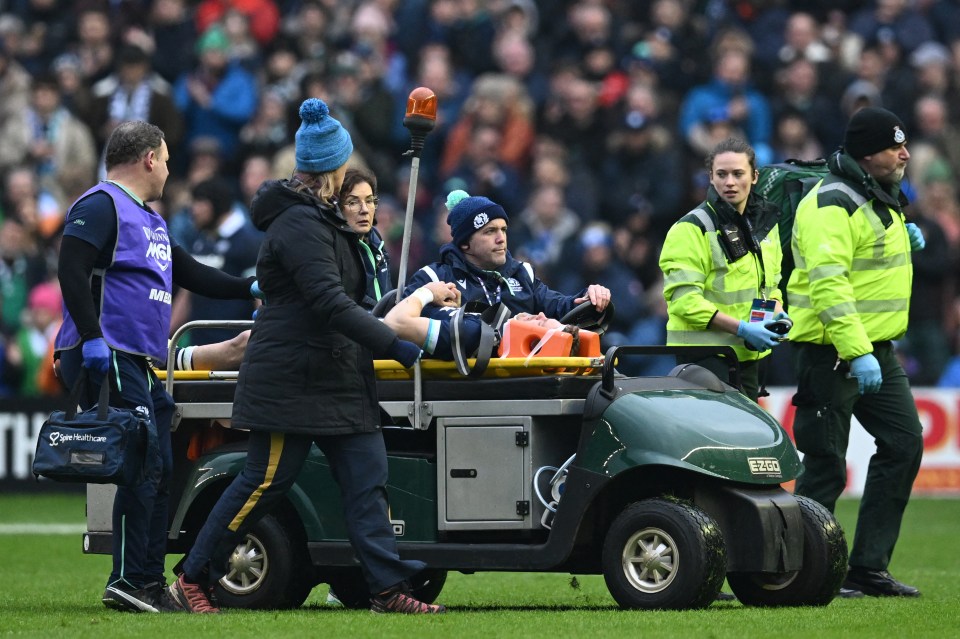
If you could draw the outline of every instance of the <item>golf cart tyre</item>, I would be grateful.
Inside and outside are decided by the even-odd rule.
[[[289,609],[301,607],[315,584],[314,574],[305,543],[295,535],[275,515],[267,514],[256,522],[231,555],[228,572],[215,588],[215,594],[222,607],[256,609]]]
[[[800,496],[796,496],[800,508],[804,529],[803,564],[800,571],[785,576],[766,573],[729,573],[727,577],[731,588],[739,600],[745,605],[765,607],[788,606],[823,606],[829,604],[837,594],[845,577],[847,565],[847,547],[843,530],[831,512],[816,501]]]
[[[336,570],[329,575],[328,579],[331,589],[345,608],[352,609],[370,609],[370,595],[368,586],[360,568],[345,568]],[[446,570],[428,568],[410,578],[411,595],[422,602],[433,603],[439,595],[445,583],[447,576]]]
[[[602,557],[602,569],[608,590],[621,607],[629,609],[689,609],[706,607],[715,600],[725,578],[726,560],[724,543],[718,524],[706,513],[690,503],[657,498],[636,502],[627,506],[610,526],[604,541]]]

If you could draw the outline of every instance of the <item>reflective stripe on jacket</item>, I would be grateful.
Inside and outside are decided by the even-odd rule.
[[[752,214],[755,234],[760,246],[760,255],[750,252],[733,262],[729,262],[718,237],[720,222],[725,216],[738,215],[728,204],[722,202],[711,187],[711,197],[672,226],[664,242],[659,263],[664,275],[664,296],[668,309],[667,345],[728,345],[733,347],[740,361],[757,360],[769,354],[746,349],[742,339],[724,331],[708,329],[708,324],[718,311],[743,320],[749,319],[752,302],[756,298],[782,300],[779,284],[782,253],[775,214],[766,207],[764,201],[751,195],[747,213]],[[717,209],[723,206],[728,209],[718,216]]]
[[[795,324],[789,335],[792,341],[834,345],[842,359],[848,360],[873,351],[872,342],[898,339],[906,333],[912,280],[911,248],[900,203],[887,192],[877,198],[879,185],[873,183],[870,192],[863,187],[863,176],[848,175],[856,166],[852,158],[835,156],[831,159],[840,167],[822,180],[798,205],[791,248],[797,264],[788,287],[790,315]]]

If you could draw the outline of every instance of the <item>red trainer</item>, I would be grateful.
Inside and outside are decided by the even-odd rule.
[[[169,592],[170,598],[176,606],[188,612],[195,613],[219,613],[221,610],[212,603],[206,591],[199,585],[186,582],[182,573],[174,583],[169,586]]]
[[[375,613],[431,614],[441,614],[446,612],[446,608],[442,605],[424,603],[405,593],[397,591],[392,593],[388,592],[371,598],[371,611]]]

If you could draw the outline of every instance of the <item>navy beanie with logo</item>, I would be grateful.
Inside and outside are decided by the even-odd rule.
[[[851,156],[858,159],[887,149],[902,144],[906,141],[906,134],[902,121],[893,113],[888,110],[878,107],[864,107],[855,113],[849,121],[846,131],[843,145],[846,152]]]
[[[338,120],[329,115],[329,108],[321,99],[311,98],[304,101],[298,111],[302,122],[295,136],[295,154],[297,170],[313,173],[324,173],[334,171],[345,164],[354,150],[350,135]]]
[[[470,196],[466,191],[456,190],[448,194],[446,201],[446,206],[449,211],[447,222],[451,228],[453,243],[457,246],[467,244],[472,234],[494,219],[500,218],[509,222],[508,216],[502,207],[484,196]]]

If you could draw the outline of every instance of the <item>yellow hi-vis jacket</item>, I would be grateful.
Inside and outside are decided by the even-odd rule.
[[[709,323],[718,311],[748,321],[753,300],[759,298],[783,301],[779,287],[782,252],[777,224],[777,212],[761,198],[751,193],[744,215],[751,221],[760,252],[751,251],[731,263],[718,237],[722,226],[740,214],[721,198],[711,186],[708,191],[708,199],[673,225],[667,235],[662,248],[659,264],[664,276],[664,297],[667,303],[668,316],[666,341],[668,345],[724,345],[733,347],[740,361],[753,361],[769,355],[769,350],[762,353],[747,349],[742,339],[727,332],[708,328]]]
[[[831,172],[799,203],[794,224],[791,248],[797,265],[788,283],[789,312],[794,324],[790,334],[791,341],[833,345],[841,358],[848,361],[873,351],[872,342],[898,339],[906,333],[912,281],[911,249],[898,190],[894,195],[883,191],[850,156],[837,152],[830,160]]]

